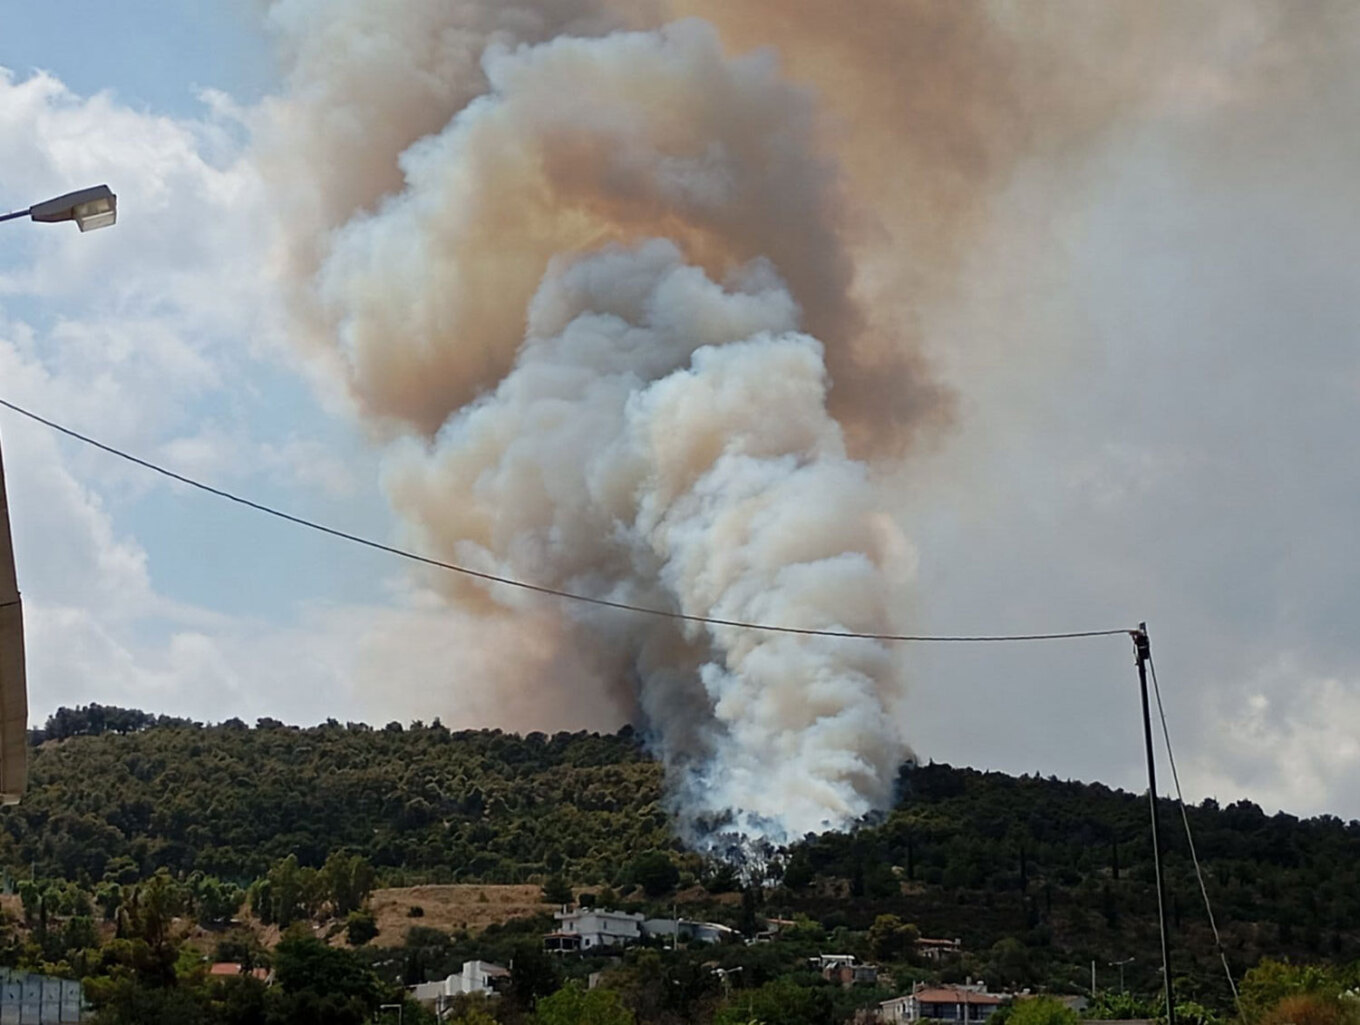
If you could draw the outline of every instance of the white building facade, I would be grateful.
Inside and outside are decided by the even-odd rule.
[[[569,940],[561,949],[576,949],[583,951],[604,947],[624,946],[642,940],[644,916],[639,914],[584,908],[557,912],[553,915],[559,924],[558,932],[552,935]]]
[[[455,997],[463,995],[495,995],[498,991],[497,987],[509,982],[510,973],[506,968],[482,961],[463,962],[459,973],[453,974],[442,980],[420,984],[410,987],[411,996],[418,1002],[434,1008],[437,1017],[442,1018],[446,1009]]]

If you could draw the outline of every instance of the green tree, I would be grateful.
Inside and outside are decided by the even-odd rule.
[[[558,905],[564,905],[572,903],[573,893],[571,888],[562,873],[553,873],[544,883],[542,889],[542,897],[545,902]]]
[[[343,916],[362,907],[371,893],[375,882],[375,873],[372,866],[366,858],[359,854],[349,854],[342,852],[334,852],[328,858],[321,871],[318,883],[325,899],[330,901],[335,916]]]
[[[522,1006],[532,1009],[539,999],[556,991],[561,983],[561,973],[556,960],[544,951],[538,942],[519,944],[513,951],[511,974],[511,993]]]
[[[1252,1022],[1279,1007],[1286,998],[1303,995],[1317,996],[1325,999],[1336,998],[1346,988],[1343,980],[1332,966],[1308,964],[1294,964],[1265,957],[1243,976],[1239,989],[1239,1001],[1245,1020]]]
[[[367,943],[377,936],[379,932],[373,912],[366,910],[356,910],[349,913],[346,920],[346,938],[351,946],[360,946]]]
[[[176,917],[182,914],[186,906],[186,895],[184,889],[172,879],[167,871],[162,869],[148,881],[134,889],[131,899],[123,905],[120,922],[120,931],[132,937],[142,939],[153,949],[169,947],[171,927]]]
[[[1087,1020],[1106,1020],[1153,1019],[1159,1017],[1161,1005],[1156,1001],[1150,1001],[1129,993],[1106,991],[1100,993],[1090,1001],[1084,1013]]]
[[[309,992],[323,996],[330,995],[357,999],[371,1010],[381,1002],[382,988],[377,978],[348,951],[331,947],[306,933],[290,931],[279,944],[274,954],[277,983],[286,992],[295,994]]]
[[[245,896],[244,892],[236,885],[196,872],[190,879],[189,890],[192,907],[199,924],[210,927],[225,925],[238,913]]]
[[[1011,1008],[1005,1025],[1079,1025],[1081,1018],[1076,1012],[1055,998],[1047,996],[1038,996],[1018,1000]]]
[[[813,882],[815,875],[813,868],[805,853],[799,852],[790,859],[785,869],[782,880],[783,885],[793,890],[800,890],[805,888]]]
[[[536,1025],[634,1025],[634,1016],[623,1004],[618,994],[611,990],[600,988],[586,991],[576,982],[571,982],[553,994],[538,1001],[534,1018]]]
[[[475,1004],[471,1004],[458,1009],[451,1018],[446,1019],[446,1025],[498,1025],[497,1019],[482,1006]]]
[[[78,950],[97,947],[98,943],[98,933],[92,918],[88,916],[72,916],[65,924],[62,941],[66,950]]]
[[[284,928],[296,921],[313,916],[324,898],[325,890],[320,874],[314,869],[300,866],[297,856],[291,854],[271,868],[262,886],[256,889],[257,899],[262,906],[258,912],[266,922],[273,922]]]
[[[742,899],[740,917],[738,925],[739,931],[748,938],[755,936],[759,929],[758,908],[759,898],[756,886],[752,884],[745,887],[742,893]]]
[[[920,937],[919,930],[914,924],[903,922],[897,915],[883,914],[876,917],[868,932],[868,939],[873,956],[882,961],[897,961],[906,959],[912,954]]]
[[[1005,986],[1015,986],[1032,981],[1034,971],[1029,949],[1024,943],[1013,937],[1005,937],[992,946],[986,970],[986,976],[994,985]]]
[[[631,861],[627,874],[630,880],[640,886],[648,896],[655,899],[673,891],[679,881],[679,870],[665,851],[653,850],[640,855]]]
[[[123,900],[123,889],[119,884],[105,881],[99,884],[95,893],[95,901],[102,912],[105,921],[114,921]]]
[[[836,998],[838,991],[828,986],[802,986],[792,979],[782,978],[765,984],[757,989],[734,994],[714,1018],[714,1025],[746,1025],[753,1020],[769,1025],[820,1025],[841,1020],[849,1015],[838,1015]]]

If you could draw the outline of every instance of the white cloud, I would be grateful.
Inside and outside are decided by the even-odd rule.
[[[68,225],[5,225],[12,246],[0,262],[0,395],[87,433],[210,481],[291,492],[309,500],[354,499],[361,489],[353,469],[305,431],[329,429],[307,407],[280,411],[270,375],[287,374],[269,259],[270,239],[261,183],[242,151],[236,109],[216,96],[200,120],[178,120],[130,110],[107,95],[81,98],[44,73],[23,79],[0,72],[0,159],[7,171],[6,187],[27,201],[104,180],[119,194],[119,224],[111,230],[83,236]],[[59,705],[99,700],[209,718],[272,714],[312,720],[351,710],[346,687],[370,614],[357,609],[297,612],[293,623],[260,613],[228,615],[174,596],[181,589],[212,598],[212,581],[175,579],[152,567],[147,546],[157,542],[138,503],[161,501],[173,486],[134,467],[59,439],[41,427],[4,412],[5,456],[20,582],[25,597],[31,706],[35,722]],[[262,586],[294,592],[305,587],[306,564],[283,564]],[[246,544],[254,522],[222,544]],[[303,582],[290,585],[282,575],[302,568]]]
[[[1360,592],[1353,519],[1360,504],[1360,466],[1348,450],[1360,427],[1360,305],[1359,157],[1352,134],[1335,131],[1353,102],[1355,61],[1302,99],[1234,91],[1114,136],[1088,175],[1101,189],[1082,193],[1034,166],[1018,177],[969,268],[967,302],[932,316],[940,361],[964,395],[961,433],[903,475],[908,528],[923,555],[918,610],[932,628],[1028,630],[1129,626],[1148,618],[1188,796],[1250,797],[1267,806],[1360,816],[1360,763],[1347,736],[1360,730],[1360,646],[1352,626]],[[918,653],[914,736],[926,756],[1143,786],[1136,684],[1129,643],[1118,639],[1034,650]],[[1354,40],[1320,48],[1321,59]]]
[[[1270,809],[1281,808],[1297,814],[1337,813],[1337,784],[1351,785],[1360,778],[1360,738],[1355,727],[1360,721],[1360,679],[1314,675],[1300,658],[1286,653],[1245,681],[1237,700],[1223,694],[1204,711],[1219,723],[1190,763],[1185,777],[1196,791],[1233,799],[1245,792]]]

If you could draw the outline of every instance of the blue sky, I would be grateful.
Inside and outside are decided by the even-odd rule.
[[[36,3],[25,0],[3,0],[5,32],[0,40],[0,64],[24,76],[34,69],[51,71],[77,93],[87,94],[108,89],[130,107],[176,116],[194,116],[198,111],[197,91],[202,88],[222,89],[242,102],[256,101],[276,83],[277,72],[270,44],[255,4],[244,2],[126,0],[117,4],[64,0]]]
[[[5,395],[97,436],[292,511],[386,539],[395,529],[377,485],[377,456],[350,420],[326,413],[288,355],[249,336],[263,322],[244,319],[224,329],[191,309],[192,298],[154,294],[167,258],[183,257],[194,288],[218,289],[217,239],[193,239],[202,212],[186,201],[160,205],[153,225],[140,203],[136,154],[80,172],[43,157],[41,141],[27,152],[29,166],[0,168],[0,205],[17,208],[67,189],[106,179],[121,195],[120,223],[112,230],[88,236],[22,221],[9,225],[0,270],[16,277],[39,274],[45,260],[70,258],[77,271],[68,281],[12,285],[1,298],[5,326],[35,332],[24,354],[27,369],[49,381],[26,396],[11,376]],[[30,607],[30,698],[35,723],[60,704],[93,701],[152,705],[199,716],[278,714],[304,721],[355,711],[342,693],[329,705],[316,693],[230,693],[232,675],[203,666],[197,684],[168,682],[140,697],[139,682],[174,676],[172,647],[209,621],[246,631],[298,622],[313,607],[384,600],[385,581],[397,571],[389,559],[306,534],[157,479],[8,415],[3,423],[24,592]],[[189,126],[185,141],[213,117],[201,98],[203,89],[221,90],[243,104],[254,103],[277,82],[272,50],[258,15],[247,4],[7,3],[0,61],[16,86],[42,72],[57,82],[48,106],[99,133],[89,97],[105,93],[123,121],[120,131]],[[47,511],[25,499],[26,466],[58,458],[93,513],[106,520],[107,544],[123,545],[140,565],[149,608],[101,635],[126,637],[101,654],[123,664],[124,674],[76,671],[44,659],[43,632],[48,603],[80,589],[43,572],[59,560],[32,536]],[[56,397],[64,380],[78,393],[99,383],[125,408],[113,419],[81,414]],[[286,448],[321,454],[333,479],[321,487],[299,480]],[[161,346],[150,354],[137,352],[141,329],[157,335]],[[106,148],[139,142],[125,136],[100,143]],[[186,370],[186,380],[164,377],[168,366]],[[230,219],[236,211],[217,207],[205,215]],[[233,139],[245,135],[233,125],[217,125]],[[217,641],[230,658],[231,636]],[[231,152],[218,169],[230,175]]]

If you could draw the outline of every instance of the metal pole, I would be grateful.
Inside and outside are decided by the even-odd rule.
[[[1132,957],[1108,963],[1112,966],[1118,967],[1120,974],[1120,993],[1126,993],[1125,974],[1125,966],[1136,959]]]
[[[1165,887],[1162,868],[1154,752],[1147,679],[1147,663],[1150,658],[1150,642],[1145,622],[1140,624],[1138,631],[1133,634],[1140,684],[1143,722],[1148,775],[1151,833],[1157,891],[1167,1025],[1175,1025],[1175,1011],[1169,950]]]

